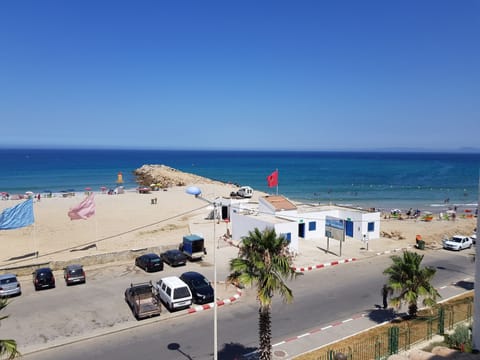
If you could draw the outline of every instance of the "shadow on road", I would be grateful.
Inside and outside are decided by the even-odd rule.
[[[237,343],[229,343],[225,344],[223,348],[219,350],[218,357],[219,360],[236,360],[245,359],[244,354],[254,353],[257,349],[254,347],[245,347],[244,345]]]
[[[455,286],[458,287],[462,288],[466,290],[473,290],[474,288],[474,282],[468,281],[463,281],[463,280],[455,283]]]
[[[387,321],[391,321],[398,317],[398,314],[392,308],[384,309],[382,308],[378,305],[376,305],[376,309],[370,310],[367,311],[367,317],[371,320],[377,323],[382,323]]]

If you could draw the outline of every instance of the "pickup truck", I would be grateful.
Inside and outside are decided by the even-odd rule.
[[[130,307],[136,319],[138,320],[153,316],[160,315],[161,311],[161,305],[156,296],[154,295],[152,281],[148,282],[134,284],[131,284],[130,287],[125,290],[125,300]]]

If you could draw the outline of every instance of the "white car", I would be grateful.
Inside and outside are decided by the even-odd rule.
[[[452,238],[444,240],[443,243],[443,248],[446,249],[458,251],[469,248],[473,245],[473,242],[471,238],[467,236],[457,235],[453,235]]]

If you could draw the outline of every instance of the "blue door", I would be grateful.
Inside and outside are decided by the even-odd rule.
[[[302,238],[306,237],[305,236],[305,225],[304,223],[300,223],[298,229],[298,236]]]
[[[353,222],[348,220],[347,219],[345,226],[346,236],[353,237]]]

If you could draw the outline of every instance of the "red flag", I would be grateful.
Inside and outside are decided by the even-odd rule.
[[[267,181],[268,187],[273,187],[278,186],[278,169],[273,172],[273,173],[268,176],[267,177]]]
[[[72,207],[68,213],[68,217],[69,216],[71,220],[83,219],[85,220],[94,215],[95,213],[95,209],[94,194],[92,193],[87,197],[80,203],[74,207]]]

